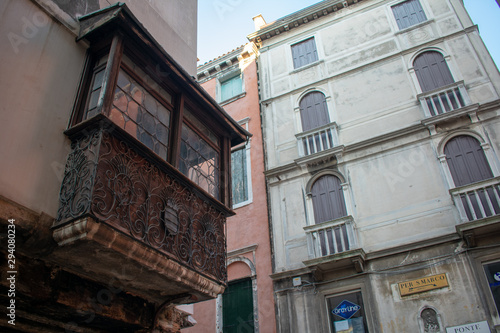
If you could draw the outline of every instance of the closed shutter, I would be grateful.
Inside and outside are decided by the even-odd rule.
[[[400,30],[404,29],[422,22],[425,22],[427,19],[419,0],[409,0],[394,6],[393,5],[392,9],[397,23]]]
[[[223,295],[223,333],[249,333],[254,332],[253,300],[252,285],[251,278],[234,282],[230,282]]]
[[[449,168],[456,186],[461,186],[487,179],[494,177],[479,141],[472,137],[468,136],[457,136],[447,143],[444,150]]]
[[[242,93],[243,92],[242,87],[242,80],[241,75],[238,75],[221,83],[221,101],[224,101],[236,96]]]
[[[317,61],[318,59],[317,51],[314,38],[310,38],[302,42],[292,45],[291,50],[292,48],[292,53],[294,68],[299,68],[313,62]]]
[[[454,81],[445,59],[441,53],[434,51],[431,51],[420,54],[414,61],[413,66],[423,93],[424,92],[430,91],[446,85],[454,83]]]
[[[315,220],[316,224],[333,220],[347,215],[344,197],[340,179],[334,176],[329,175],[318,178],[312,187],[311,191]]]
[[[323,94],[319,92],[311,92],[304,96],[300,102],[300,111],[303,131],[307,131],[330,123],[326,101],[326,100]]]

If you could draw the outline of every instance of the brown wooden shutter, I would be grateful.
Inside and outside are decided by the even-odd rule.
[[[311,38],[291,46],[294,68],[299,68],[308,64],[314,62],[318,60],[318,56],[314,38]]]
[[[464,136],[458,136],[450,140],[446,145],[444,150],[449,168],[456,186],[461,186],[487,179],[494,177],[483,150],[478,140],[472,137],[463,135]]]
[[[430,91],[446,85],[454,83],[454,80],[448,67],[446,61],[441,53],[434,51],[430,51],[420,54],[414,61],[413,66],[423,93],[424,92]]]
[[[427,19],[419,0],[409,0],[392,7],[394,15],[398,25],[399,29],[404,29],[417,24],[421,22],[425,22]]]
[[[319,92],[311,92],[304,96],[300,102],[300,111],[303,131],[307,131],[330,123],[326,101],[326,100],[323,94]]]
[[[315,220],[316,224],[333,220],[347,215],[344,197],[340,179],[331,175],[327,175],[319,178],[313,185],[311,191],[312,196]]]

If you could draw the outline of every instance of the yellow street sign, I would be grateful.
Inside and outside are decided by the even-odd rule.
[[[398,283],[399,288],[401,296],[405,296],[418,293],[436,289],[443,288],[449,286],[446,274],[438,274],[440,275],[435,275],[405,282]]]

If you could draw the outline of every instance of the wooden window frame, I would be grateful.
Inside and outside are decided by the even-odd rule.
[[[220,161],[219,174],[217,182],[219,196],[215,197],[193,181],[189,180],[196,187],[227,206],[230,205],[231,196],[230,175],[230,161],[231,139],[225,135],[223,129],[216,120],[210,119],[203,114],[202,109],[196,102],[190,99],[189,95],[176,86],[176,82],[169,79],[168,68],[164,68],[166,76],[160,77],[162,69],[157,68],[161,62],[155,62],[154,55],[145,57],[134,43],[126,39],[122,34],[118,32],[108,39],[101,41],[96,45],[92,45],[87,52],[87,57],[72,114],[68,127],[68,133],[72,128],[84,126],[84,123],[96,121],[109,116],[120,68],[134,79],[160,103],[171,112],[167,152],[167,156],[158,156],[167,163],[174,167],[181,174],[179,167],[182,127],[184,123],[218,152]],[[101,88],[103,92],[96,108],[96,115],[90,119],[84,119],[89,98],[96,63],[107,54],[107,61],[103,64],[105,71]],[[145,73],[157,84],[172,96],[172,104],[163,98],[151,87],[131,68],[122,61],[125,54],[133,63]],[[186,103],[194,115],[201,123],[210,124],[209,128],[218,138],[218,144],[215,144],[208,138],[194,125],[185,118],[183,112]],[[134,138],[147,149],[146,145]]]

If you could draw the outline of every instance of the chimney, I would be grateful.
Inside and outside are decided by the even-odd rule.
[[[263,17],[262,14],[256,15],[258,16],[253,17],[254,25],[255,25],[255,29],[256,31],[261,29],[262,27],[266,25],[266,22]]]

